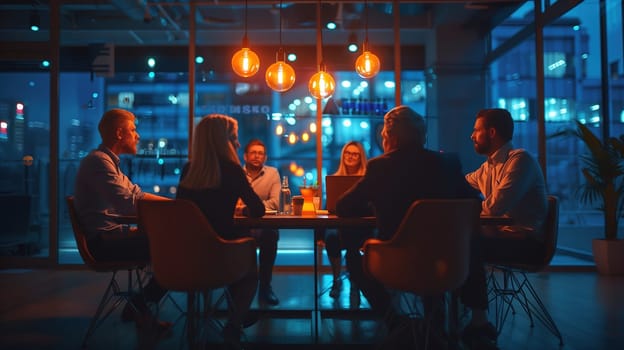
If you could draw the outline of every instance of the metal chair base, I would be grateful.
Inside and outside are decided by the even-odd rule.
[[[555,336],[559,339],[559,344],[563,346],[563,337],[552,317],[528,278],[525,271],[504,266],[497,265],[493,266],[488,278],[490,302],[494,301],[495,309],[496,330],[500,333],[510,312],[515,315],[514,302],[522,308],[529,318],[531,327],[534,327],[534,319],[538,320]],[[498,270],[502,275],[501,279],[497,278],[496,273]]]
[[[133,271],[140,292],[143,287],[143,280],[140,271],[137,267],[136,269],[127,270],[127,289],[122,290],[117,279],[117,271],[113,271],[107,287],[102,297],[94,315],[91,319],[90,323],[82,343],[82,348],[86,348],[90,338],[94,333],[103,323],[113,311],[117,309],[124,301],[126,302],[138,312],[138,307],[132,302],[132,297],[138,293],[133,290]]]

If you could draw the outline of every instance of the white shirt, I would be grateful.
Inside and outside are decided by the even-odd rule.
[[[265,165],[260,172],[255,178],[251,177],[245,166],[244,168],[247,178],[255,192],[263,202],[267,210],[277,210],[279,206],[279,200],[281,185],[280,176],[277,168]]]
[[[505,229],[513,231],[540,231],[547,213],[547,202],[544,177],[540,167],[536,160],[524,149],[514,149],[510,141],[500,148],[493,154],[475,171],[466,175],[466,179],[473,188],[477,189],[483,194],[482,215],[507,216],[514,218],[515,225]]]

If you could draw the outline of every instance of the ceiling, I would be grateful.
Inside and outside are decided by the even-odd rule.
[[[175,72],[185,71],[188,63],[188,45],[192,37],[189,26],[192,7],[195,7],[196,28],[195,32],[196,54],[205,57],[202,70],[219,72],[227,71],[232,54],[240,47],[246,31],[250,46],[260,57],[261,62],[269,62],[275,59],[278,48],[297,55],[296,69],[314,68],[317,64],[317,51],[316,11],[319,0],[281,1],[277,1],[249,0],[245,7],[245,1],[235,0],[67,0],[1,0],[0,5],[0,71],[39,71],[46,68],[41,65],[41,58],[47,57],[47,51],[41,49],[40,43],[50,41],[50,3],[58,1],[62,4],[60,8],[60,66],[62,71],[108,71],[114,66],[114,72],[138,72],[145,69],[145,61],[136,57],[158,56],[158,71]],[[399,9],[400,17],[401,65],[403,69],[419,70],[425,67],[425,50],[437,27],[444,26],[458,30],[471,30],[484,35],[493,27],[506,18],[525,1],[513,0],[481,0],[477,1],[423,0],[417,1],[400,1]],[[380,57],[393,57],[394,27],[393,1],[367,1],[346,1],[321,1],[321,24],[333,21],[338,25],[335,30],[323,29],[322,34],[322,59],[330,70],[349,70],[355,55],[346,50],[347,43],[353,40],[361,45],[367,32],[371,49]],[[101,56],[114,57],[114,63],[103,64],[106,68],[99,68]],[[30,31],[30,23],[35,19],[40,20],[41,30],[37,32]],[[382,69],[391,71],[393,60],[383,59]]]
[[[221,0],[204,1],[170,0],[61,0],[61,45],[66,46],[82,46],[95,43],[113,43],[117,46],[166,46],[187,45],[190,37],[189,26],[192,1],[196,8],[196,44],[201,45],[236,45],[241,42],[246,27],[251,45],[311,45],[316,42],[316,7],[319,0],[283,1],[280,12],[280,1],[247,1]],[[403,44],[423,44],[430,30],[440,25],[450,24],[465,28],[473,28],[484,34],[524,2],[517,0],[430,1],[400,1],[400,16],[401,40]],[[339,25],[335,31],[323,30],[323,44],[342,44],[355,35],[358,41],[362,41],[366,27],[371,45],[392,45],[393,25],[392,1],[368,1],[368,6],[364,6],[364,1],[322,1],[321,22],[334,21]],[[49,0],[33,0],[27,1],[3,0],[0,4],[0,42],[5,45],[9,42],[25,42],[48,41],[50,21]],[[28,24],[37,17],[40,18],[42,31],[32,33]]]

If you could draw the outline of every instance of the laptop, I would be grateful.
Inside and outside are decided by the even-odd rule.
[[[362,176],[346,175],[348,176],[340,175],[328,175],[325,177],[326,193],[326,208],[330,214],[335,214],[336,207],[336,203],[339,197],[344,193],[363,177]]]

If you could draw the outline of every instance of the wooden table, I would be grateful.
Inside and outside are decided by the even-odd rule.
[[[376,228],[376,217],[339,217],[331,214],[329,215],[302,216],[286,215],[268,215],[258,218],[251,218],[243,216],[234,216],[234,226],[237,228],[256,228],[279,229],[315,229],[338,228]],[[480,221],[481,225],[509,225],[513,223],[513,219],[508,217],[490,216],[481,216]]]

